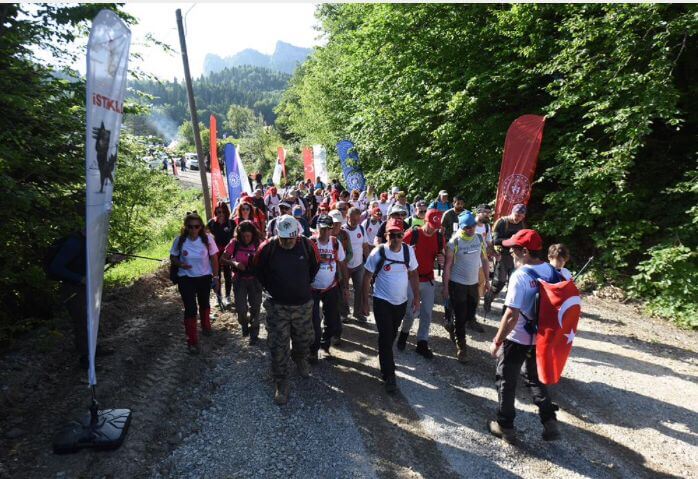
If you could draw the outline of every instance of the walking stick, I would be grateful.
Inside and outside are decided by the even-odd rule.
[[[576,274],[573,278],[573,280],[576,280],[578,276],[580,276],[590,264],[594,258],[592,255],[585,264]]]

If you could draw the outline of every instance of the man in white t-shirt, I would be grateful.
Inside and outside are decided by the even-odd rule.
[[[319,349],[321,348],[329,355],[331,338],[340,332],[341,327],[339,306],[341,295],[347,296],[348,276],[345,263],[346,255],[341,242],[335,237],[330,235],[334,220],[327,215],[321,215],[317,221],[318,235],[310,239],[316,244],[320,259],[320,268],[311,284],[312,294],[314,302],[312,315],[315,334],[315,340],[311,348],[309,360],[311,364],[317,363]],[[324,330],[321,329],[320,303],[322,303],[322,309],[325,325]]]
[[[506,310],[490,346],[490,354],[497,359],[496,378],[499,400],[496,419],[489,422],[490,433],[510,443],[516,442],[516,434],[514,429],[516,384],[525,362],[523,373],[526,385],[532,393],[534,403],[538,406],[540,419],[543,424],[543,440],[556,440],[560,436],[555,412],[556,408],[551,400],[546,387],[540,382],[537,374],[536,345],[535,331],[531,327],[535,312],[535,298],[539,288],[534,274],[549,282],[555,282],[558,274],[551,265],[543,261],[542,240],[536,230],[522,229],[509,238],[501,242],[503,247],[510,248],[516,263],[521,265],[510,276],[505,302]]]
[[[375,237],[382,223],[383,214],[380,208],[376,205],[371,210],[367,212],[369,215],[361,224],[366,232],[367,240],[371,246],[374,244]]]
[[[367,257],[371,249],[367,238],[367,234],[363,226],[359,224],[360,218],[360,209],[353,207],[348,210],[347,223],[343,228],[347,234],[352,247],[353,254],[351,259],[347,264],[347,271],[352,283],[354,295],[353,310],[354,317],[357,321],[365,323],[367,320],[361,311],[363,303],[362,298],[362,285],[364,273],[364,258]]]
[[[366,260],[365,267],[366,271],[363,282],[363,314],[369,315],[369,297],[372,280],[375,276],[373,295],[373,310],[378,333],[378,342],[380,367],[387,393],[397,392],[393,346],[401,322],[408,306],[418,311],[420,303],[419,281],[417,272],[418,263],[413,249],[403,243],[404,223],[402,219],[394,218],[388,221],[386,228],[387,243],[375,247]],[[413,302],[409,306],[407,292],[408,282],[413,292]]]

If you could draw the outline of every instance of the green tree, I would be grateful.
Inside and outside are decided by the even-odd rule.
[[[249,132],[256,127],[263,124],[263,120],[261,115],[256,115],[252,109],[237,105],[230,105],[226,115],[225,127],[231,132],[234,137],[241,137]]]

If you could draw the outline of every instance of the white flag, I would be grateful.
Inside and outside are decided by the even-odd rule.
[[[87,47],[86,126],[86,224],[87,274],[86,278],[89,363],[89,385],[96,385],[94,361],[97,343],[108,231],[117,158],[117,150],[123,112],[123,101],[126,89],[127,70],[131,33],[123,21],[111,10],[103,10],[94,18]]]
[[[242,191],[246,192],[248,195],[252,195],[252,189],[250,184],[249,179],[239,153],[239,148],[235,148],[235,160],[237,164],[238,171],[242,188]]]
[[[314,163],[315,175],[321,178],[324,183],[328,183],[329,179],[327,168],[327,154],[325,148],[321,145],[313,145],[313,157]]]

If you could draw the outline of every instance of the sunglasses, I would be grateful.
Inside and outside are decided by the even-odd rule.
[[[343,211],[341,212],[346,211],[349,209],[347,208],[339,208],[338,211]]]
[[[389,233],[389,238],[392,239],[399,239],[403,238],[404,234],[402,233]]]
[[[241,207],[241,210],[248,210],[248,212],[251,208],[248,206],[244,206],[246,207]]]
[[[187,224],[187,229],[193,230],[198,229],[199,229],[203,226],[199,224],[189,224],[188,226]]]

